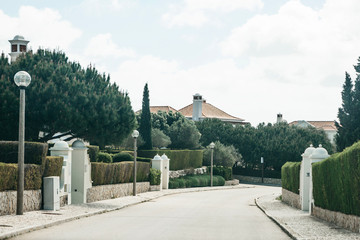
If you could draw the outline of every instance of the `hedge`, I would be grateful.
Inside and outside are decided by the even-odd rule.
[[[94,185],[104,185],[111,184],[126,183],[133,182],[133,162],[106,163],[102,163],[98,162],[99,163],[91,163],[91,177]],[[143,182],[149,180],[150,165],[151,164],[142,162],[137,162],[137,182]]]
[[[48,149],[48,145],[45,143],[29,142],[25,142],[25,156],[24,163],[27,164],[35,164],[39,165],[44,166],[47,153]],[[16,141],[0,141],[0,162],[7,163],[18,163],[18,142]]]
[[[63,157],[59,156],[47,156],[44,170],[43,177],[56,176],[62,177],[61,176],[63,161]]]
[[[157,169],[151,168],[150,167],[150,172],[149,177],[150,185],[160,185],[161,181],[161,171]]]
[[[17,164],[14,164],[0,163],[0,191],[13,190],[17,190],[18,168]],[[36,190],[41,188],[42,180],[41,171],[41,167],[40,165],[30,164],[25,164],[24,167],[24,189],[27,190]]]
[[[217,166],[213,166],[213,175],[218,175],[223,177],[226,181],[228,180],[232,180],[232,168],[230,167]],[[211,167],[208,167],[208,172],[210,172],[211,171]]]
[[[262,170],[253,169],[240,167],[234,167],[233,170],[233,174],[238,175],[249,176],[258,177],[262,177]],[[268,170],[264,169],[264,177],[268,178],[272,178],[281,179],[281,171],[272,170]]]
[[[328,158],[312,165],[313,181],[313,194],[315,205],[322,208],[347,214],[360,216],[360,141],[352,146],[344,150],[343,152],[335,154]]]
[[[112,157],[109,153],[101,152],[99,152],[97,158],[97,162],[111,163],[113,162]]]
[[[129,153],[121,152],[116,154],[115,154],[112,156],[113,162],[118,162],[129,161],[133,161],[134,158]]]
[[[170,160],[170,170],[180,170],[192,168],[199,168],[202,166],[203,158],[203,150],[141,150],[137,152],[139,157],[151,158],[151,159],[157,154],[161,155],[166,154]]]
[[[169,188],[171,189],[182,188],[201,187],[210,186],[211,184],[210,179],[210,175],[198,175],[194,176],[188,176],[172,179],[169,180]],[[213,186],[222,186],[225,184],[225,180],[223,177],[214,175],[216,176],[213,176]]]
[[[87,145],[89,157],[91,162],[97,162],[97,159],[99,151],[99,146],[89,145],[88,147]]]
[[[282,188],[286,189],[294,193],[299,194],[300,180],[300,170],[301,162],[287,162],[282,166],[281,170],[281,174]]]

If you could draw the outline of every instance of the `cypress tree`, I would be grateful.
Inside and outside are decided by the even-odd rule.
[[[143,96],[142,107],[140,123],[139,131],[144,141],[144,145],[140,148],[147,150],[151,150],[152,149],[152,145],[151,128],[152,130],[151,121],[150,106],[148,84],[146,83],[144,87]]]

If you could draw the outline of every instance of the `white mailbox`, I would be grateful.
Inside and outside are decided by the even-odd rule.
[[[59,185],[59,177],[57,176],[52,176],[50,177],[45,177],[43,178],[44,190],[43,197],[44,195],[44,210],[51,210],[55,211],[56,210],[60,210],[60,204]]]
[[[152,168],[156,169],[161,171],[160,180],[160,190],[162,190],[162,186],[163,178],[162,180],[163,172],[163,162],[161,157],[157,154],[157,156],[156,154],[152,160]]]
[[[170,160],[164,153],[161,157],[162,161],[162,179],[162,188],[164,189],[168,189],[169,183],[169,178],[170,164]]]

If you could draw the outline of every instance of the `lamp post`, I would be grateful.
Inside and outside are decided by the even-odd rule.
[[[133,177],[134,175],[133,184],[133,196],[136,196],[136,172],[137,168],[136,170],[137,154],[137,139],[139,135],[139,132],[136,130],[134,130],[132,134],[132,136],[134,139],[134,165],[133,170],[134,168]]]
[[[213,187],[213,153],[215,145],[212,141],[209,146],[211,150],[211,164],[210,179],[211,187]]]
[[[31,81],[31,77],[26,71],[20,71],[15,74],[14,79],[15,84],[20,88],[20,97],[19,120],[19,129],[18,162],[18,173],[17,196],[17,204],[16,215],[23,215],[23,203],[24,181],[24,149],[25,127],[25,88],[29,85]]]
[[[261,158],[262,172],[262,183],[264,183],[264,159],[262,156]]]

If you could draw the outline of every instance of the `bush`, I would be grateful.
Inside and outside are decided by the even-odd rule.
[[[17,164],[12,164],[0,163],[0,191],[13,190],[17,190],[18,168]],[[33,164],[25,164],[24,167],[24,190],[36,190],[41,188],[42,179],[41,172],[41,166]]]
[[[262,177],[262,170],[253,169],[240,167],[234,167],[233,170],[233,174],[238,175],[249,176],[258,177]],[[264,177],[268,178],[272,178],[281,179],[281,171],[271,170],[264,169]]]
[[[56,176],[61,176],[63,161],[63,157],[59,156],[47,156],[44,170],[43,177]]]
[[[164,132],[159,129],[155,128],[153,128],[151,133],[152,135],[152,139],[153,147],[159,148],[164,147],[166,147],[171,144],[171,142],[170,137],[164,134]]]
[[[328,158],[312,165],[313,181],[313,194],[315,205],[328,210],[342,212],[342,213],[360,216],[360,141],[352,146],[344,150],[343,152],[335,154]]]
[[[299,194],[300,176],[300,170],[301,162],[287,162],[282,166],[281,170],[281,174],[282,188],[286,189],[294,193]]]
[[[217,142],[216,140],[215,145],[213,152],[213,164],[218,166],[231,167],[236,163],[234,162],[242,162],[242,156],[238,152],[233,145],[227,146],[224,145],[218,141]],[[211,165],[211,150],[208,146],[207,148],[204,152],[203,159],[204,157],[203,163],[206,167]]]
[[[195,149],[199,147],[200,146],[199,142],[201,135],[196,126],[194,122],[184,118],[177,121],[172,124],[169,129],[168,133],[167,133],[171,140],[170,148],[181,149]]]
[[[113,163],[114,162],[118,162],[129,161],[133,161],[133,155],[132,157],[129,153],[121,152],[122,153],[118,153],[112,156]]]
[[[140,150],[139,152],[138,150],[138,155],[142,157],[150,158],[152,159],[156,154],[163,155],[161,154],[166,154],[170,160],[170,170],[180,170],[192,168],[198,168],[202,166],[203,154],[203,150]]]
[[[112,156],[110,154],[102,152],[100,152],[98,153],[97,162],[110,163],[113,161],[112,158]]]
[[[231,167],[215,166],[213,168],[213,175],[218,175],[223,177],[226,181],[228,180],[232,180],[232,169]],[[210,167],[208,167],[208,172],[210,172]]]
[[[210,175],[197,175],[195,176],[188,176],[172,179],[170,179],[169,184],[169,188],[171,189],[180,188],[201,187],[210,186],[211,184],[210,179]],[[213,176],[213,186],[223,186],[225,183],[225,179],[221,176],[215,176],[217,175]]]
[[[161,181],[161,171],[157,169],[151,168],[150,167],[150,172],[149,177],[150,185],[160,185]]]
[[[97,146],[89,145],[88,147],[87,145],[89,157],[91,162],[97,162],[98,155],[99,151],[99,146]]]

